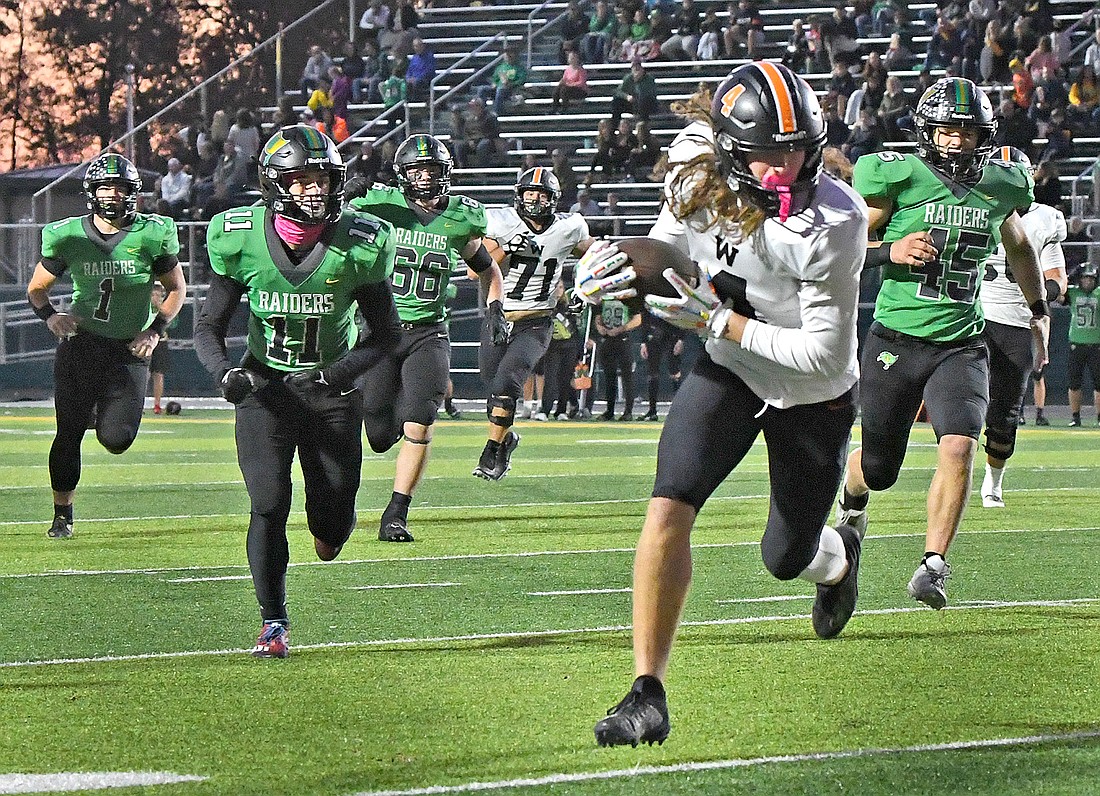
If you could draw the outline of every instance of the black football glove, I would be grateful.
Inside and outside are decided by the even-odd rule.
[[[309,405],[311,397],[321,395],[329,395],[332,386],[324,370],[308,370],[288,373],[284,376],[283,380],[288,389],[304,403]]]
[[[264,385],[263,379],[245,368],[235,367],[224,373],[220,386],[222,396],[229,402],[235,405],[240,403],[250,394]]]
[[[489,336],[493,345],[504,345],[508,343],[510,332],[509,325],[505,317],[501,300],[496,300],[489,303],[486,322]]]
[[[347,203],[354,199],[364,197],[371,188],[371,183],[362,175],[358,175],[347,180],[344,186],[344,202]]]

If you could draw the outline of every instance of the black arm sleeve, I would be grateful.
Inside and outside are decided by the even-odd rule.
[[[1061,288],[1058,282],[1052,279],[1045,279],[1045,297],[1048,304],[1056,302],[1061,294]]]
[[[384,281],[363,286],[354,295],[369,332],[355,347],[325,368],[326,378],[331,385],[340,388],[348,388],[357,377],[374,365],[380,358],[395,347],[400,337],[401,327],[389,282]]]
[[[156,259],[152,266],[153,273],[158,276],[162,275],[174,269],[179,262],[177,255],[165,255]]]
[[[465,263],[476,273],[480,274],[492,267],[494,261],[483,244]]]
[[[67,268],[66,263],[59,259],[43,257],[40,261],[43,266],[48,272],[57,277],[61,276]]]
[[[226,371],[233,367],[228,357],[225,341],[231,318],[246,290],[245,286],[224,276],[214,274],[195,330],[194,343],[200,361],[218,384]]]
[[[884,242],[877,246],[868,246],[865,258],[864,268],[868,269],[881,267],[891,262],[890,253],[892,242]]]

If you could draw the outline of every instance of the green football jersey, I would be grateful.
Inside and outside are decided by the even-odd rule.
[[[616,329],[626,325],[632,319],[632,314],[623,302],[616,300],[604,300],[600,306],[600,318],[605,328],[612,329]]]
[[[293,371],[324,367],[346,353],[358,340],[355,293],[363,286],[390,278],[394,252],[394,238],[389,223],[365,213],[345,211],[331,232],[296,266],[290,259],[275,232],[266,207],[229,209],[211,218],[206,241],[213,271],[245,286],[249,309],[247,347],[254,358],[276,370]]]
[[[1100,314],[1098,314],[1098,304],[1100,304],[1100,286],[1088,293],[1076,286],[1070,286],[1067,291],[1066,296],[1070,309],[1069,341],[1074,344],[1085,345],[1100,345]]]
[[[1020,167],[991,160],[984,168],[979,182],[969,189],[946,179],[914,155],[887,151],[861,156],[855,166],[853,186],[866,199],[890,199],[893,205],[889,220],[881,230],[883,241],[892,242],[916,231],[928,230],[940,255],[935,261],[916,266],[885,264],[874,317],[887,328],[942,344],[979,335],[985,324],[978,293],[981,284],[982,264],[1000,243],[1000,226],[1017,208],[1029,206],[1033,200],[1033,183],[1030,176]]]
[[[376,185],[363,197],[351,200],[352,209],[368,211],[392,223],[397,243],[392,280],[392,288],[399,316],[403,322],[423,323],[443,321],[446,316],[447,288],[452,272],[460,263],[459,254],[471,239],[484,236],[486,229],[485,209],[481,203],[461,195],[450,195],[445,209],[426,223],[422,223],[416,211],[411,208],[403,193],[397,188]]]
[[[41,255],[51,273],[59,275],[67,269],[73,284],[72,312],[79,318],[79,327],[107,338],[130,340],[148,327],[154,316],[151,300],[152,286],[157,275],[154,268],[159,260],[177,255],[180,249],[175,221],[168,217],[151,214],[137,214],[129,228],[105,238],[94,226],[90,216],[73,217],[47,225],[42,230]]]

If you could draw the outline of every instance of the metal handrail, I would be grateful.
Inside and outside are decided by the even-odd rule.
[[[503,58],[503,50],[507,42],[507,36],[503,32],[499,32],[457,61],[450,65],[447,70],[435,76],[430,82],[429,97],[429,118],[428,133],[434,135],[436,127],[436,109],[437,103],[442,103],[499,63]],[[456,85],[451,87],[438,98],[436,96],[437,85],[442,79],[451,75],[452,71],[465,62],[473,59],[495,43],[500,43],[499,51],[497,57]]]
[[[315,15],[342,0],[325,0],[321,4],[235,60],[219,71],[117,139],[98,153],[97,157],[122,143],[132,140],[135,134],[148,126],[154,121],[205,88],[209,84],[274,43],[279,42],[284,34],[304,23]],[[52,210],[50,199],[54,187],[84,167],[84,161],[77,164],[60,176],[33,194],[31,202],[32,219],[39,221],[39,199],[43,194],[47,195],[45,211],[47,218]]]

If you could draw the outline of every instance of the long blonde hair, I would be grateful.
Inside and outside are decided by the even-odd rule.
[[[713,142],[700,137],[696,141],[709,149],[677,167],[671,182],[669,208],[678,221],[684,221],[699,231],[705,231],[717,225],[724,234],[745,239],[755,231],[766,218],[763,211],[733,190],[719,168],[719,157]],[[679,116],[690,121],[699,121],[711,126],[712,93],[709,88],[702,87],[686,101],[673,103],[671,109]],[[689,219],[697,214],[703,221]]]

